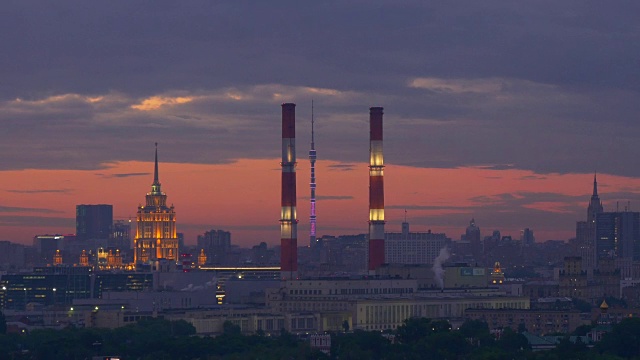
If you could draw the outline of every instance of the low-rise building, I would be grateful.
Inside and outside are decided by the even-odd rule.
[[[542,335],[554,333],[571,333],[579,326],[585,324],[577,310],[551,310],[529,309],[504,308],[500,309],[474,308],[470,308],[465,311],[466,318],[473,320],[481,320],[486,322],[491,330],[502,329],[508,327],[515,331],[522,327],[531,333],[538,335]]]

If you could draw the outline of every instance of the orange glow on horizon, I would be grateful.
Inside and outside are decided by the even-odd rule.
[[[525,170],[493,170],[474,167],[439,169],[386,165],[385,170],[385,197],[386,231],[399,231],[407,207],[412,231],[444,232],[456,241],[468,224],[468,219],[454,226],[440,223],[429,216],[458,215],[478,219],[483,217],[483,207],[500,202],[504,193],[517,199],[520,193],[545,193],[576,197],[575,201],[546,199],[522,206],[528,208],[565,215],[572,206],[586,207],[591,191],[592,174],[539,174]],[[213,228],[231,231],[233,244],[251,246],[263,241],[275,246],[280,240],[280,159],[242,159],[233,163],[208,165],[200,164],[160,163],[160,181],[167,196],[167,205],[174,204],[177,216],[177,231],[184,233],[186,244],[194,244],[197,235]],[[135,219],[137,207],[144,202],[153,181],[153,162],[114,162],[99,170],[25,170],[0,172],[3,206],[8,208],[0,216],[2,239],[29,244],[35,234],[74,233],[75,205],[80,204],[113,204],[115,219]],[[318,236],[363,233],[368,232],[368,164],[364,162],[349,164],[318,160],[316,164],[317,178],[317,196]],[[298,243],[305,246],[308,238],[309,206],[308,163],[300,162],[298,166]],[[640,188],[640,179],[598,174],[601,199],[613,202],[606,193]],[[575,213],[575,220],[559,227],[533,228],[538,241],[549,239],[567,239],[575,234],[575,221],[583,219],[584,213]],[[495,228],[516,237],[527,223],[511,224],[495,222],[479,223],[484,235]],[[40,218],[64,218],[62,226],[48,226]],[[36,217],[30,224],[18,217]]]

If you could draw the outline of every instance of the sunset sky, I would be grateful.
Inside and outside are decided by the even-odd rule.
[[[225,1],[41,1],[7,1],[0,16],[0,239],[28,243],[36,233],[74,233],[75,204],[113,204],[116,219],[133,218],[152,182],[154,143],[159,142],[160,182],[177,211],[178,231],[185,233],[187,244],[209,228],[230,230],[233,242],[246,247],[260,242],[279,243],[280,169],[280,103],[297,103],[298,209],[300,245],[308,242],[309,151],[311,100],[315,104],[317,164],[318,235],[367,233],[368,203],[368,107],[384,106],[386,231],[399,231],[406,211],[412,230],[443,232],[457,240],[473,217],[485,236],[497,229],[516,238],[525,226],[534,230],[537,241],[571,238],[575,233],[575,222],[585,218],[595,170],[598,174],[599,191],[606,210],[640,209],[640,167],[638,163],[640,123],[640,3],[635,1],[608,2],[583,0],[520,2],[462,0],[457,3],[416,1]]]

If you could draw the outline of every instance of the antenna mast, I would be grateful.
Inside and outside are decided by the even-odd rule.
[[[314,104],[312,99],[311,126],[311,147],[309,152],[310,168],[310,246],[312,249],[315,245],[317,240],[316,235],[316,185],[315,170],[316,154],[314,138]]]

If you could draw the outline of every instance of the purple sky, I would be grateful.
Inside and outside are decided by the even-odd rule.
[[[228,1],[58,1],[5,1],[0,16],[0,171],[34,169],[99,171],[118,161],[149,161],[153,142],[161,142],[163,162],[221,165],[239,159],[270,159],[279,157],[279,103],[292,101],[298,104],[299,159],[306,159],[311,99],[315,101],[318,159],[347,163],[366,161],[368,106],[385,106],[385,162],[419,168],[455,169],[474,166],[502,171],[526,170],[543,177],[548,174],[601,174],[625,177],[627,185],[612,189],[620,200],[640,201],[638,153],[640,134],[640,3],[636,1],[542,1],[526,2],[482,1],[436,2],[414,1]],[[512,218],[531,215],[515,200],[507,218],[488,205],[484,217],[491,227],[514,226]],[[10,223],[1,216],[23,216],[0,196],[0,225]],[[565,202],[567,193],[540,191],[531,196]],[[581,207],[574,214],[564,212],[565,224],[583,217]],[[17,189],[18,185],[0,181],[0,193]],[[52,180],[50,191],[65,190],[65,186]],[[589,194],[590,183],[575,184]],[[424,215],[423,223],[443,221]],[[21,188],[28,203],[29,188]],[[27,215],[20,226],[30,225]],[[605,183],[600,194],[605,198]]]

